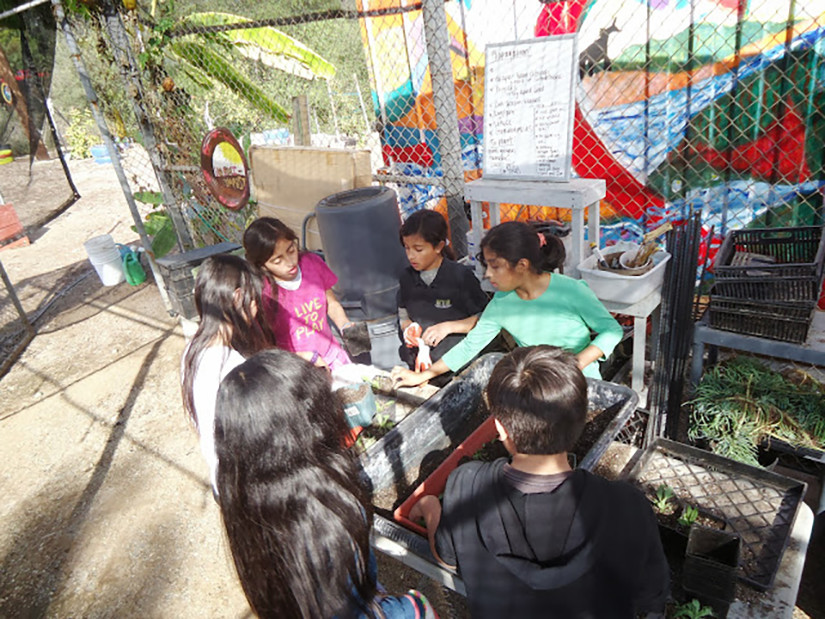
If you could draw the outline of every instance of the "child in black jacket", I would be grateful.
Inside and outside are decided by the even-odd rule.
[[[623,482],[608,481],[583,470],[570,470],[566,452],[574,445],[584,428],[588,402],[586,381],[571,354],[547,345],[517,349],[496,365],[485,394],[501,440],[512,457],[509,463],[503,458],[491,463],[472,462],[459,467],[450,475],[443,497],[443,509],[436,496],[424,496],[413,508],[409,517],[425,519],[434,555],[443,563],[456,567],[465,583],[473,618],[500,617],[631,618],[642,612],[663,612],[669,589],[669,573],[652,510],[642,492]]]

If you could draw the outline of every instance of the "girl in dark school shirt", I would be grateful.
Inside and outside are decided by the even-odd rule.
[[[399,280],[398,308],[400,325],[405,345],[400,350],[401,358],[414,368],[419,338],[430,348],[430,361],[435,362],[460,341],[475,325],[488,300],[471,269],[454,261],[454,255],[447,243],[448,228],[445,219],[438,212],[424,209],[413,213],[402,225],[399,235],[410,265],[404,271]]]

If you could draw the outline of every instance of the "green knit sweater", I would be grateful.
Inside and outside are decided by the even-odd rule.
[[[465,339],[441,357],[451,371],[456,372],[469,362],[504,328],[520,346],[545,344],[561,347],[576,355],[592,343],[608,356],[622,338],[623,330],[584,281],[553,273],[546,291],[537,299],[523,300],[513,291],[496,293],[481,315],[478,322]],[[598,364],[593,362],[582,371],[585,375],[594,378],[600,378]],[[591,341],[591,331],[597,335]]]

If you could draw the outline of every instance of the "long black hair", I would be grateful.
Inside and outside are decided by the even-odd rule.
[[[478,258],[482,264],[486,266],[482,251],[486,248],[499,257],[505,259],[513,267],[522,259],[526,259],[534,273],[550,272],[563,267],[565,256],[565,251],[563,243],[556,235],[538,231],[533,227],[526,223],[518,221],[511,221],[499,224],[488,231],[481,241],[481,251]]]
[[[275,339],[267,322],[263,317],[261,293],[261,281],[247,261],[240,257],[228,254],[221,254],[209,258],[201,264],[195,283],[194,300],[200,320],[198,328],[185,352],[183,363],[182,391],[184,408],[191,420],[197,425],[197,418],[195,413],[193,388],[195,375],[201,353],[207,348],[216,344],[222,344],[232,348],[243,356],[248,357],[261,350],[275,346]]]
[[[247,260],[257,269],[260,275],[267,277],[268,273],[262,266],[271,258],[279,241],[284,240],[297,242],[298,238],[295,232],[287,225],[279,219],[271,217],[260,217],[251,223],[244,232],[242,241]]]
[[[369,530],[372,518],[368,499],[358,483],[355,455],[341,444],[347,429],[340,403],[331,391],[328,376],[304,360],[283,350],[270,350],[257,354],[230,372],[220,385],[216,406],[215,439],[218,459],[217,484],[220,507],[236,569],[247,598],[255,613],[260,617],[301,618],[355,617],[366,611],[375,596],[376,583],[369,569]]]
[[[399,231],[399,238],[403,246],[404,237],[419,235],[428,243],[435,247],[444,241],[444,247],[441,255],[455,261],[455,253],[449,244],[447,223],[444,217],[436,211],[425,209],[421,209],[411,214],[404,222]]]

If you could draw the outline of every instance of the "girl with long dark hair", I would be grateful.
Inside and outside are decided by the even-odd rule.
[[[610,354],[623,336],[622,329],[585,282],[552,271],[564,266],[565,252],[562,241],[556,235],[539,232],[524,222],[513,221],[500,224],[489,230],[482,240],[479,258],[486,269],[485,276],[497,291],[466,338],[449,351],[429,369],[418,373],[402,368],[392,370],[398,386],[418,385],[448,371],[456,372],[469,362],[504,328],[520,346],[547,344],[562,348],[575,355],[579,367],[586,376],[600,378],[598,361]]]
[[[264,314],[277,338],[279,347],[297,354],[317,365],[334,370],[351,362],[350,357],[334,337],[329,322],[333,322],[342,334],[353,325],[332,290],[338,279],[322,259],[312,252],[300,252],[296,233],[280,220],[272,217],[262,217],[253,221],[244,232],[243,243],[247,258],[259,272],[263,280]]]
[[[214,491],[217,460],[215,455],[213,431],[215,403],[219,382],[230,370],[258,351],[275,346],[275,340],[266,322],[261,319],[261,281],[249,264],[241,257],[226,254],[214,256],[203,262],[196,278],[194,300],[200,319],[198,329],[184,352],[182,363],[182,390],[184,409],[198,431],[203,456],[209,466],[211,483]]]
[[[337,619],[362,617],[413,618],[434,617],[424,597],[414,591],[400,598],[377,595],[374,562],[368,541],[372,514],[368,498],[358,482],[355,454],[342,446],[341,437],[347,430],[342,408],[330,388],[328,377],[301,358],[281,350],[267,350],[252,357],[229,373],[219,388],[215,433],[219,466],[217,480],[220,507],[236,569],[248,601],[258,617]]]

